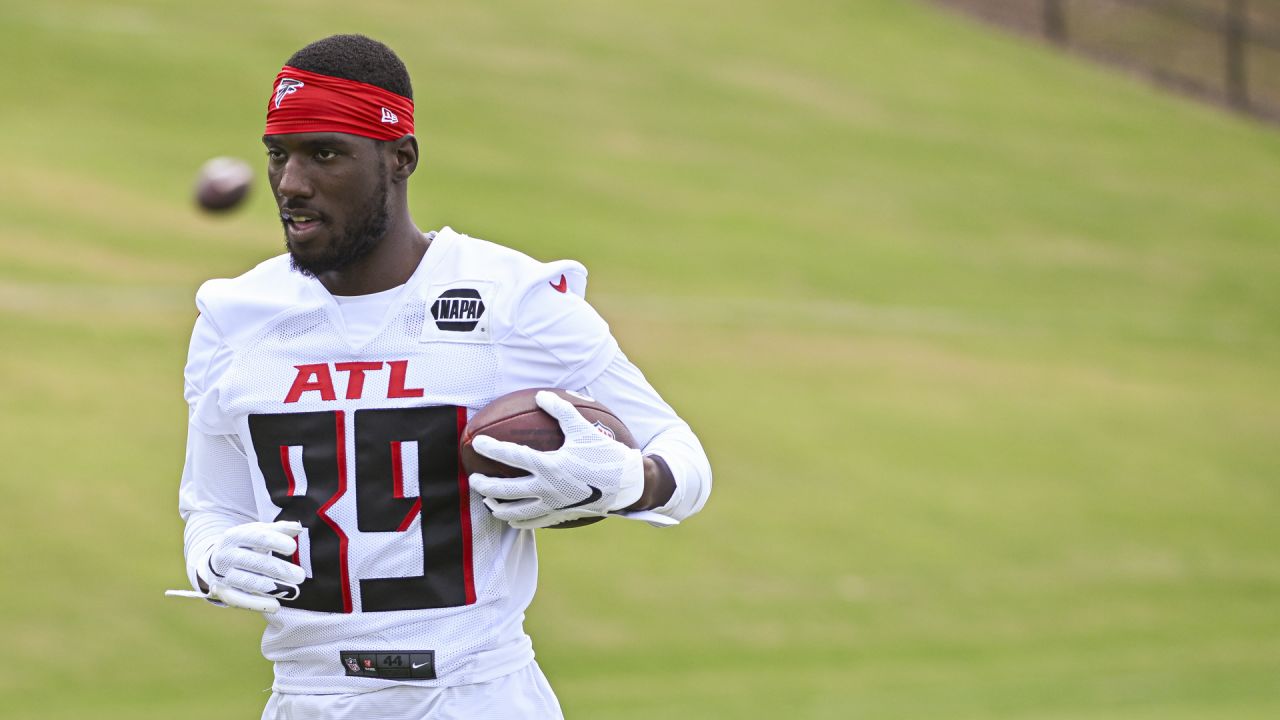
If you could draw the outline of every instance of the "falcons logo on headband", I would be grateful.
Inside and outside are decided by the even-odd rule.
[[[279,82],[276,89],[274,97],[274,107],[278,109],[286,96],[298,91],[298,89],[304,86],[304,82],[290,78],[282,78]]]

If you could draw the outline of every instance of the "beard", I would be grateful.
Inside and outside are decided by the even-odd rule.
[[[317,257],[305,258],[300,257],[289,247],[286,233],[286,247],[290,253],[292,269],[306,276],[314,278],[321,274],[343,269],[369,255],[383,239],[390,225],[390,214],[388,210],[388,184],[385,176],[380,178],[378,185],[363,206],[354,212],[350,219],[343,227],[339,236],[327,252]]]

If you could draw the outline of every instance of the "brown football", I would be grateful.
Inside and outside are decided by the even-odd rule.
[[[634,437],[622,421],[604,405],[583,395],[556,388],[532,388],[515,391],[497,398],[483,408],[472,417],[464,430],[460,443],[461,462],[467,473],[479,473],[495,477],[519,477],[529,474],[525,470],[509,466],[479,454],[472,447],[472,442],[477,435],[486,435],[496,439],[521,444],[543,452],[561,448],[565,439],[557,420],[537,406],[534,398],[538,391],[549,390],[572,403],[587,420],[593,423],[604,433],[632,448],[638,447]],[[604,517],[589,517],[550,526],[557,529],[579,527],[601,521]]]
[[[252,183],[254,173],[251,167],[245,161],[230,157],[216,157],[211,159],[202,166],[197,176],[194,195],[198,206],[208,212],[218,213],[228,211],[240,205],[247,195]]]

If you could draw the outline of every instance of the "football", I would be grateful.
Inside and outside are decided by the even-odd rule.
[[[215,213],[226,212],[240,205],[247,195],[252,183],[254,173],[248,163],[240,159],[231,157],[215,157],[206,162],[200,169],[197,176],[194,193],[195,201],[200,208],[208,212]]]
[[[485,434],[496,439],[520,444],[542,451],[556,450],[563,445],[565,439],[557,420],[537,406],[534,395],[543,390],[552,391],[573,404],[583,416],[605,434],[632,448],[638,447],[634,437],[622,421],[604,405],[582,394],[555,388],[533,388],[520,390],[501,396],[484,407],[468,422],[460,441],[460,456],[463,467],[467,473],[479,473],[495,477],[519,477],[529,474],[525,470],[509,466],[481,455],[472,448],[474,437]],[[601,521],[604,517],[588,517],[551,526],[558,529],[579,527]]]

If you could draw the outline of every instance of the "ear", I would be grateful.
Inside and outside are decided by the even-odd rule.
[[[407,135],[390,143],[392,181],[397,183],[406,181],[416,169],[419,159],[419,148],[416,138],[412,135]]]

